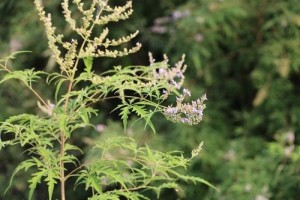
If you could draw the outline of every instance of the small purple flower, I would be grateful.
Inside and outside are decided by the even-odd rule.
[[[199,33],[195,35],[194,38],[195,41],[200,43],[201,42],[203,41],[204,37],[202,34]]]
[[[206,95],[204,95],[200,98],[195,101],[193,101],[190,103],[183,103],[184,98],[186,95],[190,96],[191,94],[189,90],[187,89],[183,89],[183,94],[177,97],[176,100],[177,104],[176,107],[167,107],[164,111],[165,116],[170,119],[177,122],[180,122],[191,125],[197,124],[202,120],[203,114],[203,110],[205,109],[204,100],[206,100]]]
[[[168,115],[176,115],[178,113],[178,109],[175,107],[168,107],[165,109],[165,113]]]
[[[176,74],[178,78],[183,78],[183,73],[179,72],[176,73],[178,74]]]
[[[181,119],[182,123],[188,123],[189,122],[188,118],[183,118]]]
[[[99,124],[96,126],[96,130],[101,133],[102,132],[106,129],[106,126],[103,124]]]
[[[166,33],[168,29],[167,28],[166,26],[154,25],[156,26],[151,27],[151,31],[154,33],[162,34]]]
[[[159,68],[158,72],[160,75],[164,75],[164,74],[166,70],[163,68]]]
[[[195,108],[193,108],[192,112],[195,113],[199,113],[199,110]]]

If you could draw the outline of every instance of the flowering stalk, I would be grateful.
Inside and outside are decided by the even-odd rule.
[[[152,190],[159,194],[164,187],[178,189],[177,179],[206,183],[203,179],[180,175],[173,169],[179,167],[186,167],[190,159],[186,159],[174,152],[164,154],[146,147],[139,148],[132,138],[124,137],[113,138],[113,142],[98,144],[94,147],[102,149],[102,155],[90,163],[78,160],[73,151],[82,152],[80,148],[70,143],[70,139],[75,130],[89,126],[93,126],[90,122],[91,117],[98,113],[91,105],[97,102],[117,97],[122,102],[115,108],[120,110],[120,114],[125,131],[127,127],[127,120],[132,113],[145,120],[145,126],[148,126],[155,132],[151,119],[155,113],[160,112],[173,121],[193,125],[199,123],[202,119],[206,95],[190,103],[183,103],[186,96],[191,96],[190,90],[182,89],[186,67],[184,63],[184,57],[171,68],[168,63],[168,58],[164,55],[164,60],[156,63],[150,53],[150,66],[117,66],[100,75],[95,74],[93,70],[93,59],[100,57],[113,57],[124,56],[138,51],[141,46],[138,42],[133,48],[117,50],[116,47],[130,41],[137,35],[139,31],[117,39],[108,39],[109,29],[105,27],[108,22],[127,19],[132,12],[132,2],[128,1],[122,6],[110,7],[107,0],[92,0],[86,4],[79,0],[72,1],[75,5],[79,14],[84,16],[78,20],[72,18],[73,12],[69,9],[70,1],[62,0],[63,15],[70,28],[82,39],[65,41],[64,36],[56,33],[56,29],[52,24],[51,15],[45,13],[41,0],[34,0],[41,20],[45,26],[49,47],[52,51],[53,57],[60,69],[60,73],[51,73],[46,80],[50,84],[55,82],[56,88],[54,102],[43,100],[31,86],[32,82],[38,79],[43,72],[31,70],[15,71],[8,70],[5,65],[0,64],[8,73],[0,83],[13,78],[23,81],[39,99],[38,106],[46,116],[27,114],[12,117],[0,125],[0,133],[9,134],[15,134],[14,139],[7,141],[0,141],[0,148],[11,144],[17,144],[30,146],[30,158],[20,164],[13,175],[22,169],[27,170],[34,166],[37,172],[32,174],[32,178],[29,181],[29,199],[32,199],[35,188],[42,181],[47,182],[49,199],[51,199],[55,186],[59,181],[61,200],[66,200],[66,182],[69,177],[78,177],[74,185],[83,184],[94,193],[92,199],[106,199],[107,195],[113,199],[119,199],[125,197],[131,200],[146,199],[142,194],[135,191]],[[115,147],[131,152],[130,157],[119,155],[125,161],[130,159],[133,164],[128,165],[124,162],[117,159],[107,161],[104,154]],[[163,102],[172,94],[177,94],[176,106],[164,106]],[[120,189],[104,192],[106,186],[117,185],[121,185]],[[85,66],[84,72],[77,73],[78,66],[82,59]],[[102,26],[102,33],[94,37],[94,29],[98,26]],[[192,158],[198,155],[201,150],[202,144],[192,152]],[[163,187],[154,187],[158,174]],[[66,163],[74,164],[73,168],[68,171],[65,167]],[[61,86],[67,83],[67,91],[61,90]],[[120,169],[126,170],[126,176],[133,176],[127,179]]]

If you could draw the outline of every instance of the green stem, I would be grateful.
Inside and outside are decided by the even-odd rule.
[[[66,139],[65,133],[62,131],[61,130],[60,139],[60,176],[61,188],[60,186],[61,194],[61,200],[65,200],[66,199],[65,194],[65,182],[68,177],[69,176],[65,176],[64,162],[62,159],[64,155]],[[72,71],[70,76],[68,88],[67,93],[70,93],[72,90],[74,82],[75,76],[80,57],[79,56],[82,51],[83,51],[84,47],[88,40],[88,37],[85,37],[80,49],[77,57]],[[65,101],[64,110],[64,111],[66,115],[68,110],[67,110],[69,102],[69,97],[68,95]],[[90,28],[91,31],[94,28],[95,24],[94,22]],[[102,11],[102,10],[98,13],[97,17],[99,17]]]
[[[42,104],[48,108],[49,109],[51,109],[49,106],[43,99],[31,86],[32,85],[29,85],[25,83],[22,81],[21,82],[37,97],[38,100],[42,102]],[[5,64],[5,66],[1,64],[0,66],[8,73],[12,73],[12,69],[11,71]]]
[[[64,133],[63,132],[62,130],[61,133],[61,140],[60,157],[60,178],[61,186],[60,184],[61,188],[61,200],[65,200],[65,180],[64,167],[64,163],[62,159],[62,158],[64,154],[65,137]]]

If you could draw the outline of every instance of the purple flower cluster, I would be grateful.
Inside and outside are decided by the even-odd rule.
[[[186,69],[186,65],[184,64],[184,60],[185,56],[183,55],[181,60],[175,64],[175,66],[171,68],[168,67],[168,59],[165,55],[164,62],[163,60],[161,67],[156,70],[154,70],[154,77],[155,79],[161,81],[159,82],[164,82],[164,84],[166,87],[164,91],[163,92],[166,97],[173,91],[175,90],[179,90],[181,87],[184,81],[184,73]]]
[[[181,60],[174,65],[176,66],[169,68],[168,62],[168,58],[164,55],[164,59],[162,62],[156,63],[154,58],[153,58],[151,53],[149,53],[150,62],[150,66],[154,67],[152,76],[154,83],[160,89],[162,89],[162,100],[167,99],[169,95],[173,93],[177,94],[178,91],[181,90],[184,80],[184,73],[186,69],[186,65],[184,64],[184,60],[185,56],[183,55]],[[204,101],[206,100],[206,94],[196,100],[189,103],[184,103],[185,96],[191,96],[191,92],[187,89],[182,89],[182,94],[176,97],[176,107],[171,106],[165,107],[162,111],[166,118],[175,122],[179,122],[187,124],[192,125],[198,124],[202,119],[203,115],[203,111],[205,107]]]
[[[185,96],[191,96],[191,94],[189,90],[185,89],[183,89],[183,94],[180,95],[176,100],[176,105],[175,107],[169,106],[165,108],[163,112],[166,117],[171,120],[177,122],[186,123],[184,124],[194,125],[199,123],[202,119],[203,115],[203,111],[205,107],[204,101],[207,100],[206,95],[204,95],[196,100],[197,101],[193,101],[190,103],[183,103]]]
[[[177,10],[173,11],[171,15],[157,18],[155,19],[154,24],[151,28],[151,31],[155,33],[162,34],[169,32],[172,32],[172,30],[169,26],[171,23],[187,17],[190,16],[190,10],[186,9],[187,10]]]

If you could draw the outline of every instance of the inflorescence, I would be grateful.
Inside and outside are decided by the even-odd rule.
[[[167,118],[175,122],[179,122],[187,124],[192,125],[198,124],[202,119],[203,115],[203,111],[205,107],[204,101],[207,100],[206,95],[206,94],[199,98],[195,101],[193,101],[190,103],[183,103],[184,98],[187,96],[191,96],[191,92],[187,89],[183,89],[183,94],[176,98],[176,105],[175,107],[169,106],[164,109],[163,112],[166,117]]]
[[[185,103],[183,102],[186,96],[191,96],[191,92],[187,89],[183,89],[181,94],[176,99],[176,107],[168,106],[163,109],[163,113],[166,117],[168,119],[172,121],[192,125],[198,124],[202,119],[203,115],[203,111],[205,107],[204,101],[207,100],[206,94],[196,100],[189,103]],[[167,99],[170,94],[181,89],[184,81],[184,73],[186,69],[186,65],[184,63],[185,55],[183,55],[181,60],[174,65],[176,66],[169,68],[168,65],[168,58],[164,55],[163,65],[159,68],[154,71],[154,79],[158,80],[158,81],[162,80],[166,80],[166,88],[162,91],[163,95],[163,99]],[[151,53],[149,55],[150,59],[150,63],[152,66],[155,62]]]

